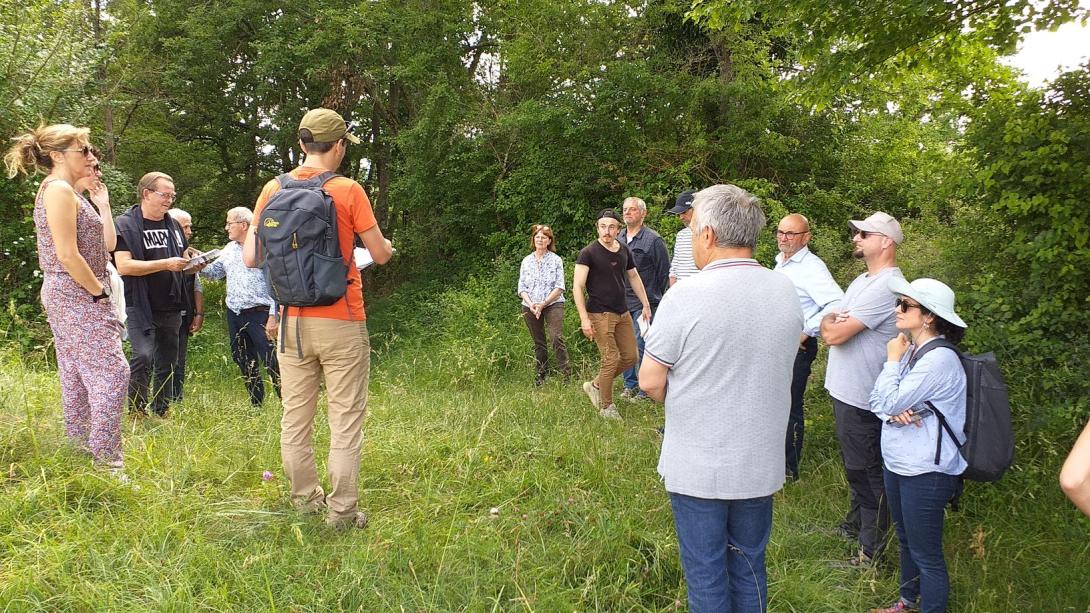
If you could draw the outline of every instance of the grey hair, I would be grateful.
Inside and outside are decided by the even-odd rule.
[[[185,211],[180,209],[173,208],[168,210],[168,214],[174,219],[179,222],[183,220],[192,223],[192,217],[189,213]]]
[[[622,210],[626,204],[632,203],[636,205],[642,212],[647,212],[647,207],[645,202],[643,199],[636,197],[627,197],[622,203]]]
[[[698,234],[710,226],[716,237],[716,246],[720,248],[744,248],[755,249],[759,233],[766,224],[766,219],[757,197],[743,189],[731,184],[718,184],[697,192],[694,196],[693,207],[696,212],[694,222],[693,234]]]
[[[249,223],[252,223],[253,217],[253,213],[248,207],[234,207],[227,212],[228,218],[234,221]]]

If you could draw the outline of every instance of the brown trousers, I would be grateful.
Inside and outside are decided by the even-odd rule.
[[[306,317],[290,317],[285,324],[285,351],[279,354],[281,374],[283,411],[281,441],[282,465],[290,483],[292,503],[301,510],[316,511],[328,506],[327,521],[332,522],[354,517],[358,502],[358,484],[363,422],[366,414],[370,351],[369,338],[365,322]],[[314,419],[319,399],[319,385],[323,379],[325,384],[331,444],[326,465],[332,490],[327,497],[318,478],[313,443]],[[301,359],[296,344],[296,325],[301,335]]]
[[[613,381],[620,373],[636,364],[637,348],[631,315],[627,312],[620,314],[606,312],[604,313],[589,313],[595,341],[601,355],[601,363],[596,382],[600,392],[600,409],[609,406],[613,401]]]
[[[523,317],[533,340],[535,349],[535,361],[536,373],[539,380],[543,380],[548,370],[548,353],[546,339],[546,329],[554,350],[558,371],[566,377],[571,373],[563,332],[564,302],[551,304],[543,310],[540,318],[534,316],[530,309],[524,306],[522,310]]]

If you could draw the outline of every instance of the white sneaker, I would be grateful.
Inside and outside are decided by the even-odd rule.
[[[583,383],[582,388],[592,403],[594,408],[598,409],[600,404],[600,390],[594,386],[590,380]]]
[[[611,404],[604,408],[599,411],[599,415],[606,419],[619,420],[623,420],[615,404],[611,403]]]

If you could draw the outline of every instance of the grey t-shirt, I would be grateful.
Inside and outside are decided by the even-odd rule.
[[[886,359],[886,343],[898,334],[895,322],[895,297],[887,287],[892,278],[904,278],[899,268],[891,266],[872,276],[861,274],[847,288],[840,308],[864,324],[865,328],[843,344],[830,347],[826,372],[825,388],[833,398],[862,409],[867,409],[871,392]]]
[[[669,368],[665,403],[666,427],[658,468],[669,492],[705,498],[738,500],[772,495],[784,484],[785,450],[783,442],[788,420],[793,365],[803,324],[802,310],[791,280],[748,259],[722,259],[709,263],[699,274],[681,280],[665,294],[646,338],[645,354]]]

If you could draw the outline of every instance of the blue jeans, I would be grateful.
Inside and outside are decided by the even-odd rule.
[[[942,535],[945,506],[955,493],[958,477],[936,472],[932,472],[910,477],[900,476],[885,468],[884,475],[886,494],[900,546],[901,599],[908,603],[915,603],[919,597],[921,613],[938,613],[946,610],[949,590],[949,580],[942,547]]]
[[[679,543],[681,561],[688,588],[688,601],[691,612],[748,613],[765,611],[767,607],[767,582],[765,556],[771,530],[773,510],[773,496],[737,500],[705,499],[669,492]]]
[[[637,360],[635,365],[623,372],[623,381],[625,389],[639,390],[638,383],[638,372],[643,359],[645,343],[640,331],[638,320],[642,314],[642,308],[630,311],[636,340],[637,354]],[[652,322],[654,317],[655,308],[653,305],[652,310]]]

